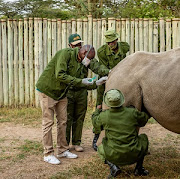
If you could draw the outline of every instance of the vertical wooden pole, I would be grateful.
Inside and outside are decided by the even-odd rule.
[[[13,84],[14,80],[13,77],[14,79],[13,70],[13,24],[11,19],[8,19],[8,27],[7,25],[8,29],[8,68],[9,84],[9,105],[12,106],[14,102],[14,95]]]
[[[47,50],[48,63],[51,61],[52,57],[52,41],[51,43],[52,37],[52,26],[51,19],[48,19],[48,52]]]
[[[38,52],[39,58],[38,56],[39,62],[39,70],[38,77],[41,75],[44,69],[44,65],[43,54],[43,49],[42,51],[43,47],[42,36],[43,38],[42,33],[42,18],[39,18],[38,21],[38,33],[39,35],[38,40],[39,38],[38,44],[39,48],[38,46],[39,50]]]
[[[136,17],[135,22],[135,52],[139,51],[139,21]]]
[[[153,52],[158,53],[158,21],[154,21],[154,27],[153,32],[154,30],[153,37]]]
[[[144,51],[148,52],[147,51],[150,49],[148,48],[149,42],[149,38],[148,40],[149,35],[148,28],[149,30],[148,23],[149,22],[147,18],[144,18],[143,22],[144,24],[144,37],[143,35],[144,43]]]
[[[34,78],[34,69],[33,54],[34,50],[33,49],[33,18],[29,18],[29,65],[30,81],[30,103],[33,107],[34,105],[34,85],[35,87]]]
[[[89,19],[85,18],[83,20],[83,35],[82,40],[84,41],[84,45],[88,43],[88,20]]]
[[[149,52],[153,52],[153,23],[152,19],[149,19]]]
[[[1,46],[2,42],[2,32],[1,34],[2,28],[1,30],[2,27],[1,26],[2,24],[0,19],[0,108],[3,104],[3,73],[2,58],[2,44]]]
[[[125,18],[121,18],[122,30],[121,37],[121,41],[125,42],[126,40],[126,19]]]
[[[173,45],[172,43],[173,47],[171,48],[175,48],[179,46],[177,45],[179,44],[177,36],[179,36],[178,31],[178,20],[180,19],[176,18],[173,18],[172,21],[172,37]]]
[[[178,18],[178,24],[177,35],[177,39],[179,43],[177,44],[179,48],[180,46],[180,18]]]
[[[164,20],[165,19],[161,18],[159,20],[160,34],[160,52],[166,51],[165,50],[165,33]]]
[[[62,20],[62,49],[65,48],[67,48],[67,25],[66,20]]]
[[[43,18],[43,60],[44,66],[43,71],[47,65],[48,61],[47,56],[47,48],[48,50],[47,45],[47,18]]]
[[[72,33],[71,20],[67,20],[67,42],[69,45],[69,37]],[[82,39],[82,34],[81,37]]]
[[[129,18],[126,18],[126,41],[131,47],[130,40],[130,22]],[[126,55],[129,55],[130,53],[131,52],[127,52]]]
[[[57,29],[56,24],[57,23],[56,19],[52,19],[52,57],[54,57],[57,51],[57,42],[56,29]]]
[[[171,19],[166,19],[166,51],[170,50],[171,48]]]
[[[116,22],[114,17],[110,17],[109,19],[108,17],[108,29],[114,29],[114,31],[116,27],[115,26]]]
[[[116,31],[119,35],[119,42],[121,38],[121,34],[120,29],[121,31],[120,23],[120,19],[116,19],[116,26],[115,24],[116,28]]]
[[[39,40],[39,33],[38,22],[38,18],[34,18],[34,55],[35,71],[35,85],[38,80],[39,76],[39,67],[40,69],[39,64],[39,52],[38,54],[39,50],[39,44],[38,46]],[[38,94],[36,90],[35,91],[35,105],[36,107],[39,106]]]
[[[75,34],[77,32],[76,27],[76,19],[71,19],[72,23],[72,34]]]
[[[25,74],[24,72],[25,78],[25,105],[29,105],[30,100],[29,95],[29,74],[30,76],[29,71],[29,54],[28,56],[29,52],[29,46],[28,31],[28,23],[27,18],[24,18],[24,70]]]
[[[130,39],[131,37],[130,42],[131,40],[130,45],[131,43],[130,50],[130,54],[134,53],[134,40],[135,42],[134,35],[134,26],[135,22],[134,19],[131,19],[131,24],[130,25],[131,31],[131,35]]]
[[[21,19],[19,19],[19,95],[20,99],[19,103],[20,105],[24,105],[24,76],[23,61],[23,20]]]
[[[102,33],[101,35],[102,29],[102,23],[101,19],[97,19],[97,44],[96,48],[98,49],[101,45],[101,39]]]
[[[82,19],[77,19],[77,32],[82,38]]]
[[[105,44],[105,39],[104,34],[107,29],[106,18],[102,18],[102,26],[101,39],[101,45]]]
[[[143,35],[143,19],[141,18],[139,18],[139,50],[142,51],[144,50],[144,46]]]
[[[61,50],[62,46],[62,28],[61,19],[57,19],[57,51]]]

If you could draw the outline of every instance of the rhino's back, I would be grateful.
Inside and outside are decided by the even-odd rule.
[[[180,79],[180,48],[177,49],[168,51],[169,52],[157,53],[152,53],[138,52],[127,57],[116,66],[112,71],[106,84],[106,91],[115,88],[120,89],[124,93],[126,102],[125,105],[133,105],[141,110],[143,104],[148,111],[161,125],[170,130],[177,133],[180,133]]]

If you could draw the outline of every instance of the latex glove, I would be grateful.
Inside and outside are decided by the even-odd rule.
[[[107,76],[103,76],[105,77],[101,77],[98,81],[97,79],[96,84],[98,86],[103,84],[107,81],[108,77]]]
[[[93,85],[93,80],[90,79],[92,78],[84,78],[83,80],[82,78],[82,83],[88,86],[91,85]]]

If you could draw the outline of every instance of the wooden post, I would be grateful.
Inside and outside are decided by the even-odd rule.
[[[9,105],[12,106],[14,102],[14,95],[13,84],[14,80],[13,77],[14,79],[13,70],[13,27],[12,20],[10,19],[8,19],[8,27],[7,25],[8,29],[8,68],[9,84]]]
[[[144,46],[143,35],[143,19],[141,18],[139,18],[139,50],[142,51],[144,50]]]
[[[44,66],[43,71],[47,65],[48,61],[47,56],[47,48],[48,50],[47,45],[47,18],[43,18],[43,60]]]
[[[166,19],[166,51],[170,50],[171,48],[171,19]]]
[[[39,63],[39,56],[38,52],[39,48],[38,50],[39,44],[38,46],[39,39],[39,35],[38,22],[38,18],[34,18],[34,55],[35,71],[35,85],[38,80],[39,76],[39,68],[40,70]],[[38,94],[36,90],[35,91],[35,106],[38,107],[39,105]]]
[[[65,48],[67,48],[67,25],[66,20],[62,20],[62,49]]]
[[[28,31],[28,23],[27,18],[24,18],[24,67],[25,75],[24,73],[25,77],[25,105],[29,105],[30,100],[29,95],[29,54],[28,56],[29,50],[29,46]]]
[[[116,31],[119,35],[119,42],[121,38],[121,32],[120,19],[116,19],[116,26],[115,24],[116,28]]]
[[[138,19],[135,19],[135,52],[139,51],[139,23]]]
[[[178,43],[179,41],[178,47],[180,47],[180,18],[178,18],[178,26],[177,33]]]
[[[42,18],[39,18],[38,21],[38,31],[39,35],[38,39],[39,39],[38,43],[39,49],[38,53],[39,57],[38,56],[39,62],[39,71],[38,75],[39,77],[42,73],[44,69],[43,53],[42,47],[43,49],[42,34]]]
[[[153,52],[153,23],[152,19],[149,19],[149,52]]]
[[[164,20],[165,19],[161,18],[159,20],[160,34],[160,52],[164,52],[165,50],[165,33]]]
[[[134,19],[131,19],[131,24],[130,25],[131,31],[131,35],[130,39],[131,37],[130,42],[131,46],[130,47],[130,54],[134,53],[134,26],[135,22]]]
[[[125,18],[121,18],[122,30],[121,37],[121,41],[125,42],[126,40],[126,19]]]
[[[130,40],[130,22],[129,18],[126,18],[126,41],[131,47]],[[131,52],[127,52],[126,55],[129,55],[130,53]]]
[[[52,37],[52,26],[51,19],[48,19],[48,48],[47,53],[48,63],[51,61],[52,57],[52,41],[51,43]]]
[[[69,20],[67,20],[67,42],[69,45],[69,37],[72,33],[71,21]],[[82,34],[81,37],[82,39]]]
[[[21,19],[19,19],[19,95],[20,99],[19,103],[20,105],[24,105],[24,76],[23,61],[23,20]]]
[[[179,36],[178,31],[178,20],[180,19],[176,18],[173,18],[172,21],[172,34],[173,48],[172,46],[173,49],[177,47],[178,47],[179,41],[178,43],[178,38],[177,37]]]
[[[34,80],[34,70],[33,55],[33,18],[29,18],[29,66],[30,82],[30,103],[33,107],[34,103],[34,85],[35,87]]]
[[[83,35],[82,40],[84,41],[84,45],[88,43],[88,20],[89,19],[85,18],[83,20]]]
[[[71,19],[72,23],[72,34],[75,34],[77,32],[76,27],[76,19]]]
[[[57,19],[57,51],[61,50],[62,46],[62,28],[61,19]]]
[[[116,22],[114,17],[110,17],[109,19],[108,17],[108,29],[114,29],[115,31],[115,24]]]
[[[101,39],[102,33],[101,35],[102,29],[102,23],[101,19],[97,19],[97,44],[96,48],[98,49],[101,45]]]
[[[158,53],[158,21],[154,21],[154,26],[153,33],[154,31],[153,36],[153,43],[154,41],[153,45],[154,43],[153,48],[153,52]]]
[[[77,34],[79,34],[82,38],[82,19],[77,19]]]
[[[9,90],[8,83],[8,75],[7,60],[7,42],[6,27],[6,21],[5,19],[1,19],[2,35],[2,54],[3,70],[3,89],[4,101],[4,105],[7,106],[8,104],[8,88]]]
[[[148,19],[146,18],[145,17],[143,21],[144,25],[144,37],[143,35],[144,39],[143,37],[144,41],[144,51],[146,51],[147,52],[149,48],[148,47],[149,44],[148,39],[149,35],[148,30],[149,26],[148,28]]]
[[[106,18],[102,18],[102,26],[101,39],[101,45],[105,44],[105,39],[104,34],[107,28],[106,22]]]
[[[0,108],[3,104],[3,73],[2,58],[2,52],[1,54],[2,50],[2,44],[1,46],[2,42],[2,37],[1,39],[2,36],[1,30],[2,31],[1,27],[2,29],[1,24],[2,26],[1,21],[0,19],[0,42],[1,40],[0,45]]]
[[[52,19],[52,57],[54,57],[57,51],[57,42],[56,29],[57,28],[56,25],[57,22],[56,19]]]
[[[92,31],[93,27],[93,22],[92,15],[88,15],[88,44],[92,44],[93,42],[93,35]],[[88,93],[88,104],[91,105],[92,103],[92,91],[89,90]],[[92,75],[92,73],[89,69],[88,73],[88,77],[90,77],[91,79]]]

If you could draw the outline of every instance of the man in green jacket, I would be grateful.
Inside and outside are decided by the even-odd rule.
[[[66,135],[68,145],[72,139],[72,141],[72,145],[71,149],[75,148],[74,149],[78,152],[82,152],[84,148],[80,145],[81,143],[82,132],[84,119],[85,119],[85,115],[87,110],[87,97],[88,93],[87,90],[95,89],[92,87],[94,86],[89,86],[86,88],[70,87],[67,94],[68,101],[67,112],[67,116],[68,116],[67,120],[67,124]],[[76,47],[81,48],[81,43],[83,42],[79,34],[71,34],[69,37],[69,45],[72,49]],[[101,65],[95,65],[95,62],[94,64],[90,66],[99,66],[99,68],[98,75],[103,76],[108,75],[109,71],[105,66]],[[88,68],[83,67],[82,65],[83,69],[81,73],[77,73],[75,74],[77,78],[83,79],[83,78],[87,77],[88,72]],[[98,63],[94,58],[93,60],[97,63]],[[72,130],[72,134],[71,136],[71,129]]]
[[[95,51],[93,47],[89,45],[85,45],[79,50],[78,48],[72,49],[68,48],[58,51],[53,58],[48,64],[38,80],[36,84],[37,89],[39,92],[39,97],[42,110],[42,126],[43,134],[44,156],[44,161],[53,164],[59,164],[60,162],[54,155],[53,143],[52,136],[52,127],[54,123],[54,112],[56,113],[57,123],[57,157],[77,158],[77,155],[69,152],[69,147],[66,140],[66,133],[67,111],[67,99],[66,95],[68,90],[72,87],[79,88],[88,88],[88,86],[92,86],[92,88],[96,88],[98,83],[98,85],[103,83],[106,81],[103,79],[98,80],[100,81],[93,82],[85,75],[81,78],[77,78],[78,74],[87,73],[87,67],[98,73],[100,69],[105,72],[109,71],[109,70],[99,68],[99,64],[93,59],[95,55]]]
[[[115,67],[118,63],[126,57],[126,54],[129,50],[129,44],[125,42],[118,42],[119,35],[116,33],[114,29],[110,29],[106,31],[104,35],[106,44],[102,46],[98,49],[97,54],[99,59],[99,63],[105,66],[110,70]],[[102,85],[97,88],[97,100],[96,104],[97,108],[101,109],[102,107],[103,96],[105,88],[105,85]],[[97,151],[97,146],[96,144],[100,134],[101,130],[101,128],[97,130],[93,129],[94,135],[95,133],[92,145],[95,151],[96,149]]]
[[[137,162],[134,172],[135,175],[145,176],[149,174],[147,170],[144,169],[143,164],[144,157],[148,151],[148,145],[149,143],[146,134],[142,134],[138,135],[138,130],[137,128],[145,126],[149,118],[148,114],[141,112],[134,108],[123,107],[124,101],[125,101],[122,92],[116,89],[112,89],[105,93],[104,98],[104,103],[111,108],[102,112],[100,109],[96,109],[95,113],[92,116],[92,121],[95,128],[103,127],[105,131],[105,136],[102,141],[102,144],[98,148],[98,153],[103,161],[110,166],[110,170],[111,176],[116,177],[121,171],[119,166],[129,165]]]

